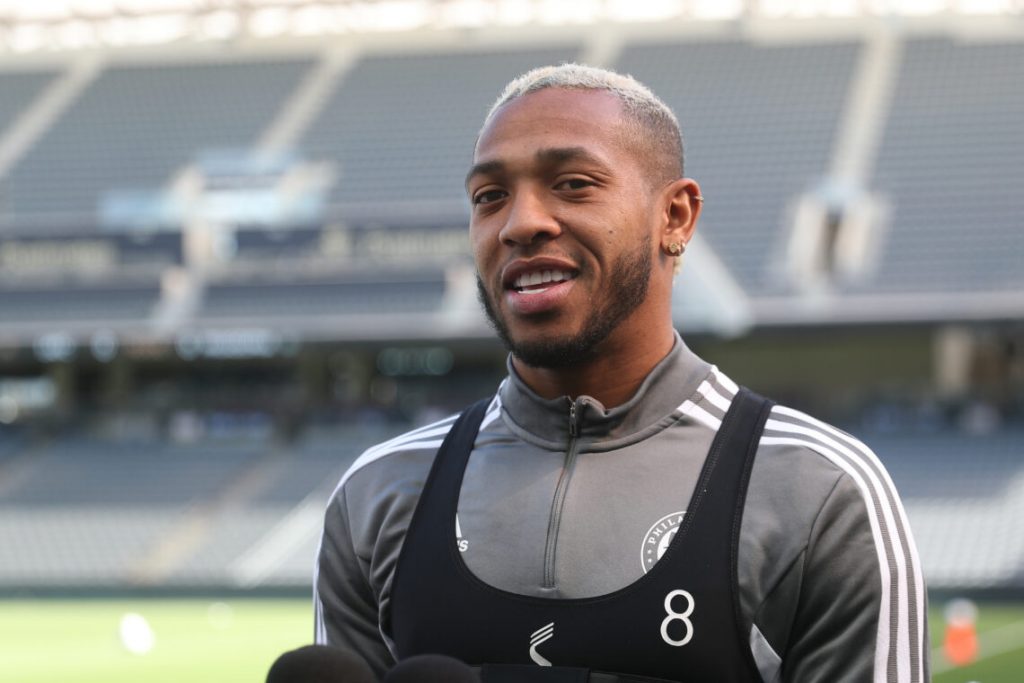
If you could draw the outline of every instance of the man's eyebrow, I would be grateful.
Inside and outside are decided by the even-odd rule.
[[[538,162],[552,165],[569,161],[582,161],[604,166],[606,165],[602,160],[584,147],[577,146],[573,147],[547,148],[536,151],[535,156]]]
[[[496,160],[491,160],[474,164],[470,169],[465,178],[464,184],[468,187],[471,179],[477,175],[494,173],[502,170],[506,166],[503,162]]]
[[[578,146],[573,147],[564,147],[546,148],[539,150],[535,153],[535,159],[540,165],[551,166],[570,161],[581,161],[607,167],[607,163],[584,147]],[[491,160],[474,164],[466,175],[465,182],[467,188],[473,176],[502,172],[506,167],[505,163],[499,160]]]

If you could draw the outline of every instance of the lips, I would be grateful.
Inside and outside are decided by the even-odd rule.
[[[526,272],[518,276],[513,283],[513,288],[519,292],[529,294],[543,292],[550,286],[573,279],[574,275],[572,272],[558,269],[549,269],[549,270]]]
[[[519,289],[544,284],[545,282],[571,280],[577,276],[579,271],[575,264],[563,258],[547,257],[536,257],[527,259],[516,259],[507,264],[503,269],[501,275],[501,284],[504,289]]]
[[[558,259],[540,258],[536,259],[515,261],[507,266],[503,273],[504,298],[510,312],[522,315],[531,315],[550,311],[559,306],[571,290],[578,275],[578,271],[573,265]]]

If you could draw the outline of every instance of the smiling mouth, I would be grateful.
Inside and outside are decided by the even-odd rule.
[[[558,284],[569,281],[575,278],[577,274],[572,272],[555,269],[538,271],[521,274],[512,284],[510,289],[522,294],[539,294]]]

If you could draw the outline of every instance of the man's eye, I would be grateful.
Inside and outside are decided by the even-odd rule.
[[[504,191],[495,189],[479,192],[473,196],[472,203],[475,204],[488,204],[499,200],[505,196]]]
[[[574,191],[582,190],[593,185],[593,182],[584,178],[569,178],[558,183],[556,188],[559,189]]]

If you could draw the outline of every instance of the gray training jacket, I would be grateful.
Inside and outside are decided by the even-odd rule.
[[[467,567],[486,583],[506,591],[548,598],[581,598],[611,593],[637,580],[656,562],[684,513],[706,455],[738,386],[690,351],[678,336],[672,352],[652,371],[630,402],[608,410],[591,397],[541,399],[522,382],[511,367],[489,408],[465,472],[453,532]],[[888,474],[871,451],[855,438],[798,411],[775,405],[768,420],[753,467],[741,529],[738,562],[740,603],[750,646],[764,682],[929,682],[925,586],[906,515]],[[344,646],[362,655],[380,675],[395,662],[389,643],[389,597],[403,538],[438,448],[454,421],[455,415],[366,450],[346,472],[329,500],[314,578],[315,643]]]

